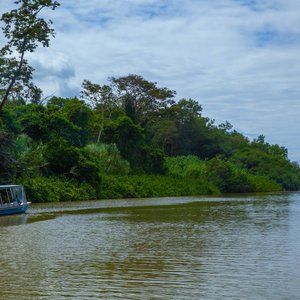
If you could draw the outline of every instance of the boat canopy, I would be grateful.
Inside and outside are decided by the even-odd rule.
[[[0,189],[4,189],[17,188],[24,187],[21,185],[0,185]]]
[[[23,185],[0,185],[0,205],[3,204],[8,203],[12,203],[16,202],[21,203],[27,202],[25,193]]]

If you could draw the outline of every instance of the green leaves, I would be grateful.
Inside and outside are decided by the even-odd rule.
[[[0,89],[4,91],[0,98],[0,111],[2,111],[3,107],[9,98],[10,94],[15,90],[24,90],[32,88],[34,84],[30,83],[33,70],[27,63],[25,59],[25,52],[33,52],[40,44],[44,47],[48,47],[49,45],[50,38],[54,36],[54,29],[50,28],[52,24],[51,19],[47,21],[38,17],[39,13],[45,8],[49,8],[53,10],[59,6],[58,1],[46,0],[19,0],[14,2],[21,5],[17,8],[3,14],[0,20],[4,23],[2,30],[7,42],[0,51]],[[16,53],[17,53],[16,57],[10,57]]]
[[[12,148],[13,150],[13,136],[0,125],[0,182],[9,182],[10,178],[15,175],[15,160],[14,158]]]
[[[49,41],[51,36],[54,36],[54,30],[49,26],[52,24],[51,20],[47,21],[42,18],[38,18],[38,14],[45,8],[56,9],[59,5],[58,1],[44,0],[35,0],[31,1],[25,0],[15,1],[15,4],[21,4],[18,8],[3,14],[0,20],[4,22],[3,32],[8,41],[8,47],[6,47],[6,52],[11,54],[14,48],[20,54],[26,51],[33,52],[40,42],[45,47],[49,47]]]
[[[247,170],[239,167],[228,161],[217,158],[212,158],[214,159],[204,161],[194,156],[188,155],[190,156],[179,156],[171,158],[170,157],[166,158],[167,174],[173,176],[181,178],[206,182],[215,187],[215,189],[223,193],[234,193],[257,192],[278,191],[282,188],[278,183],[267,176],[257,175],[252,174]]]
[[[300,188],[300,166],[288,160],[286,148],[266,143],[263,135],[252,141],[233,129],[229,122],[216,126],[213,120],[202,116],[202,106],[194,99],[181,99],[177,103],[173,102],[174,92],[165,88],[158,88],[156,82],[150,82],[135,74],[129,76],[111,79],[110,85],[100,85],[84,80],[81,99],[52,97],[46,105],[36,103],[26,104],[20,99],[9,103],[3,111],[0,121],[0,180],[23,178],[33,185],[32,194],[41,202],[44,196],[56,201],[76,196],[71,190],[81,191],[84,199],[90,195],[97,197],[126,197],[183,195],[276,191],[284,189],[291,190]],[[0,67],[10,80],[14,78],[13,68],[18,69],[17,59],[0,58]],[[23,69],[19,69],[19,76],[10,92],[18,92],[18,80],[26,82],[30,74],[30,69],[22,75]],[[57,183],[67,191],[63,193],[54,186]],[[2,84],[10,85],[12,81],[2,78]],[[22,68],[26,68],[27,62],[23,60]],[[6,69],[5,64],[10,64],[10,68]],[[85,185],[84,190],[77,185]]]
[[[118,78],[112,77],[110,80],[112,84],[114,90],[117,96],[120,100],[123,108],[127,113],[128,116],[136,122],[143,124],[147,123],[153,114],[158,112],[159,110],[168,106],[175,103],[173,99],[176,93],[176,92],[171,90],[167,88],[161,88],[157,87],[157,83],[148,81],[140,76],[131,74],[127,76]]]
[[[283,189],[288,190],[298,190],[300,187],[299,166],[296,166],[287,159],[286,159],[284,154],[284,149],[281,149],[283,152],[279,151],[279,153],[273,151],[273,149],[280,150],[280,148],[278,145],[271,145],[260,142],[258,148],[257,141],[255,141],[250,144],[252,145],[240,150],[235,153],[230,159],[234,164],[240,166],[241,168],[249,170],[253,174],[260,176],[266,176],[273,180],[282,186]]]
[[[90,160],[92,160],[98,167],[100,173],[106,175],[127,175],[130,171],[130,165],[127,161],[122,158],[118,149],[115,144],[88,144],[83,150],[88,156]]]

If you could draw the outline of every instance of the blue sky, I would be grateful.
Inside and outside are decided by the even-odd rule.
[[[290,160],[300,161],[300,141],[298,132],[300,128],[300,0],[125,0],[60,0],[61,7],[48,15],[53,20],[56,31],[56,38],[52,40],[49,48],[42,48],[28,58],[36,69],[35,80],[44,91],[45,97],[50,95],[71,96],[78,95],[82,81],[86,79],[102,84],[106,83],[109,76],[124,76],[130,73],[142,75],[147,79],[177,91],[178,98],[193,98],[201,103],[204,115],[216,120],[217,123],[228,121],[239,131],[252,138],[264,133],[266,141],[288,147]],[[13,7],[13,0],[0,0],[0,13]]]

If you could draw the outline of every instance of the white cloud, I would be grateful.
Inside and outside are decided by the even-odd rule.
[[[48,50],[41,52],[29,55],[28,58],[31,64],[35,70],[34,74],[34,78],[39,82],[39,87],[44,91],[44,95],[47,96],[51,95],[68,96],[72,95],[76,90],[78,93],[79,87],[73,85],[72,81],[75,75],[75,71],[74,66],[66,55],[61,52],[55,52]]]
[[[257,1],[237,0],[213,0],[209,1],[189,0],[61,0],[61,7],[47,15],[53,19],[56,30],[56,36],[48,49],[39,49],[32,60],[37,71],[35,77],[41,83],[46,95],[53,94],[74,96],[78,91],[84,78],[103,84],[109,76],[120,76],[132,73],[140,74],[149,80],[157,81],[159,85],[176,90],[179,97],[199,99],[205,114],[219,123],[227,120],[233,124],[235,128],[252,136],[265,133],[267,141],[288,147],[291,159],[300,161],[300,142],[298,138],[299,119],[300,71],[300,2],[296,0],[261,0]]]

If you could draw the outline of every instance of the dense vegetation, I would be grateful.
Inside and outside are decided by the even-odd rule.
[[[156,83],[148,81],[138,75],[130,75],[125,77],[111,78],[106,86],[84,81],[80,98],[63,98],[53,97],[45,103],[37,100],[26,103],[23,98],[11,99],[2,111],[0,122],[0,179],[2,183],[15,182],[24,183],[32,201],[54,201],[105,198],[194,195],[207,194],[296,190],[300,188],[300,170],[298,164],[289,162],[286,148],[265,143],[263,135],[251,141],[233,129],[229,123],[218,125],[202,115],[202,109],[197,101],[189,99],[175,100],[175,92],[165,88],[159,88]]]
[[[300,169],[298,164],[289,162],[286,148],[266,143],[262,135],[252,141],[238,132],[228,123],[217,125],[211,120],[202,115],[202,108],[195,99],[175,99],[176,93],[170,89],[158,87],[156,82],[151,82],[138,75],[131,75],[109,79],[107,83],[102,85],[87,80],[83,80],[80,98],[67,98],[53,97],[49,99],[42,99],[42,91],[31,83],[33,69],[29,65],[24,57],[27,52],[33,52],[39,44],[48,47],[49,37],[54,35],[54,31],[50,27],[51,23],[37,17],[43,8],[56,9],[59,5],[58,1],[44,0],[25,1],[18,0],[19,8],[3,15],[1,19],[4,23],[3,31],[8,43],[0,50],[0,184],[18,182],[25,185],[30,201],[56,201],[130,197],[174,196],[208,194],[297,190],[300,186]]]

